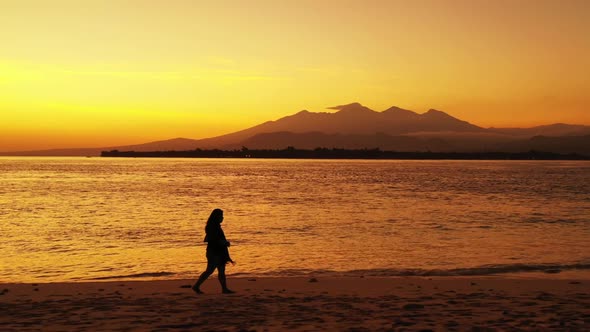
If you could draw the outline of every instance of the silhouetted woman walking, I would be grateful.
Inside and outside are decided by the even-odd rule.
[[[196,294],[200,294],[204,293],[200,289],[201,284],[217,269],[218,271],[218,278],[224,294],[234,293],[234,291],[228,289],[226,284],[225,267],[228,262],[234,263],[230,257],[228,247],[230,246],[230,242],[226,240],[224,233],[221,227],[221,223],[223,222],[223,211],[220,209],[214,209],[211,213],[209,217],[205,228],[206,234],[204,242],[207,242],[207,248],[206,252],[207,262],[207,268],[200,276],[198,280],[192,288]]]

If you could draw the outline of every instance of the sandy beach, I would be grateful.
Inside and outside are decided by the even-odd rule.
[[[195,295],[190,288],[191,280],[82,282],[78,283],[19,284],[0,284],[0,325],[3,331],[43,330],[48,331],[125,331],[142,330],[163,331],[188,330],[268,331],[291,330],[305,331],[328,330],[346,330],[441,331],[544,330],[581,331],[590,329],[590,281],[586,280],[509,277],[492,276],[488,277],[439,277],[353,278],[349,277],[287,278],[229,278],[230,286],[238,293],[229,295],[221,295],[216,278],[211,278],[203,286],[204,295]]]

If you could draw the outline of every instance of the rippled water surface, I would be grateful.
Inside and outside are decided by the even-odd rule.
[[[548,271],[590,268],[590,163],[553,161],[376,161],[314,160],[52,158],[20,158],[0,157],[0,281],[58,281],[137,277],[194,278],[205,266],[204,225],[211,210],[218,207],[225,211],[224,230],[232,243],[231,252],[238,265],[229,267],[229,274],[266,275],[293,275],[331,273],[389,275],[424,274],[482,274],[531,270]]]

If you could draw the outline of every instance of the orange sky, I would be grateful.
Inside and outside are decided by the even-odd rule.
[[[327,107],[357,101],[379,112],[393,105],[421,112],[434,107],[481,126],[527,126],[558,122],[590,124],[590,1],[457,1],[347,1],[343,0],[259,1],[120,0],[86,1],[0,1],[0,151],[69,147],[89,147],[129,144],[176,137],[202,138],[227,133],[308,109],[322,112]]]

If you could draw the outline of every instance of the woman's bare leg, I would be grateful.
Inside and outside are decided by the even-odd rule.
[[[225,270],[225,264],[223,263],[218,266],[218,278],[222,288],[222,293],[227,294],[233,293],[235,292],[227,288]]]
[[[201,294],[203,293],[200,289],[201,284],[213,273],[216,267],[215,263],[209,260],[208,261],[207,267],[206,269],[200,276],[195,284],[192,288],[197,294]]]

